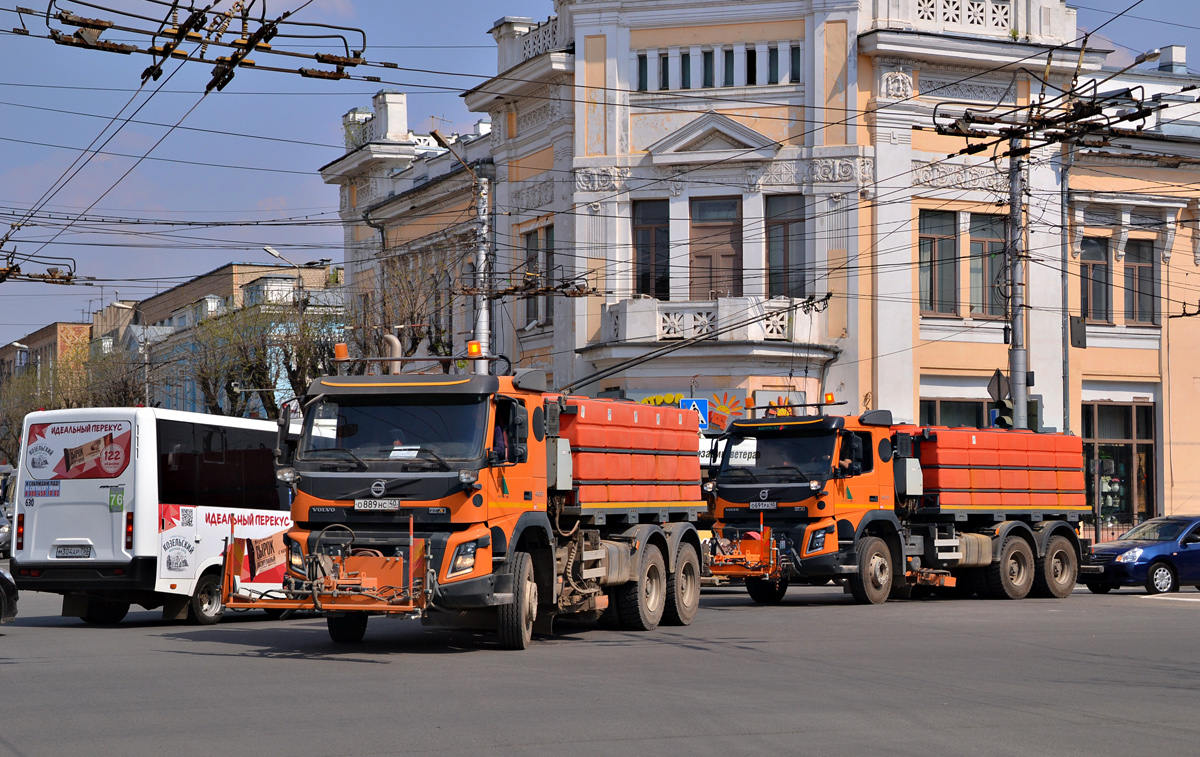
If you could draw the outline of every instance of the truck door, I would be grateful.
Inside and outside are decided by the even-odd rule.
[[[874,469],[876,464],[873,434],[868,431],[847,431],[842,432],[840,441],[839,464],[843,477],[839,483],[839,489],[847,506],[866,509],[892,508],[894,504],[889,495],[885,503],[882,498],[887,495],[886,491],[882,492]]]

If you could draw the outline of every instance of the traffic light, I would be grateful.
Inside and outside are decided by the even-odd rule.
[[[1012,429],[1014,425],[1014,402],[1010,399],[1004,399],[997,403],[996,408],[995,426],[999,428],[1008,429]]]

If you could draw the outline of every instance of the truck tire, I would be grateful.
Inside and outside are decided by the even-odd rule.
[[[649,631],[657,627],[662,618],[666,603],[666,575],[663,553],[655,546],[647,544],[640,551],[640,563],[635,579],[616,588],[621,627],[625,630]]]
[[[1045,556],[1037,562],[1031,596],[1046,598],[1064,598],[1070,596],[1076,584],[1078,572],[1078,565],[1074,548],[1071,542],[1064,536],[1053,536],[1047,544]]]
[[[861,604],[883,604],[891,592],[893,567],[889,548],[884,540],[873,536],[867,536],[860,540],[857,548],[858,562],[858,571],[849,576],[849,585],[855,601]]]
[[[700,598],[700,562],[694,546],[683,542],[678,550],[674,572],[668,575],[666,589],[666,604],[663,617],[664,624],[684,626],[690,625],[698,610]]]
[[[1112,584],[1096,582],[1090,582],[1085,584],[1090,592],[1096,594],[1107,594],[1115,588],[1119,588]]]
[[[115,625],[124,619],[130,608],[130,603],[117,602],[94,599],[88,599],[84,614],[80,617],[86,624],[103,625]]]
[[[781,578],[776,581],[760,578],[746,578],[745,583],[748,594],[755,603],[765,605],[775,605],[781,602],[789,587],[788,578]]]
[[[521,650],[527,648],[531,641],[538,605],[538,589],[535,579],[530,555],[525,552],[513,552],[509,560],[508,570],[513,574],[514,601],[507,605],[501,605],[498,609],[498,631],[500,644],[504,649]]]
[[[1033,586],[1035,570],[1033,551],[1028,543],[1020,535],[1012,534],[1006,538],[1001,548],[999,560],[986,568],[986,572],[989,596],[996,599],[1022,599],[1028,595]]]
[[[191,623],[199,625],[214,625],[219,623],[225,611],[221,598],[221,587],[217,574],[208,573],[200,576],[188,606],[188,619]]]
[[[357,644],[363,640],[369,619],[369,615],[365,612],[351,612],[338,615],[327,616],[327,626],[330,637],[333,642],[339,644]]]

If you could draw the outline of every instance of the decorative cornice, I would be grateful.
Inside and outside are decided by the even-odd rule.
[[[1009,189],[1009,181],[1006,173],[995,169],[990,164],[970,165],[935,163],[920,161],[913,161],[912,166],[913,185],[941,188],[973,189],[997,192],[1008,194]]]
[[[539,183],[524,187],[513,192],[512,197],[513,210],[517,212],[539,208],[552,203],[554,199],[555,180],[549,179]]]
[[[576,191],[583,192],[595,192],[620,191],[628,180],[630,173],[628,168],[607,166],[594,168],[576,168],[574,174]]]

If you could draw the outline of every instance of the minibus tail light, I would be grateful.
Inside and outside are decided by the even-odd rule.
[[[15,540],[15,550],[23,550],[24,546],[25,524],[25,514],[20,512],[17,517]]]
[[[125,522],[125,550],[133,550],[133,512],[127,512]]]

